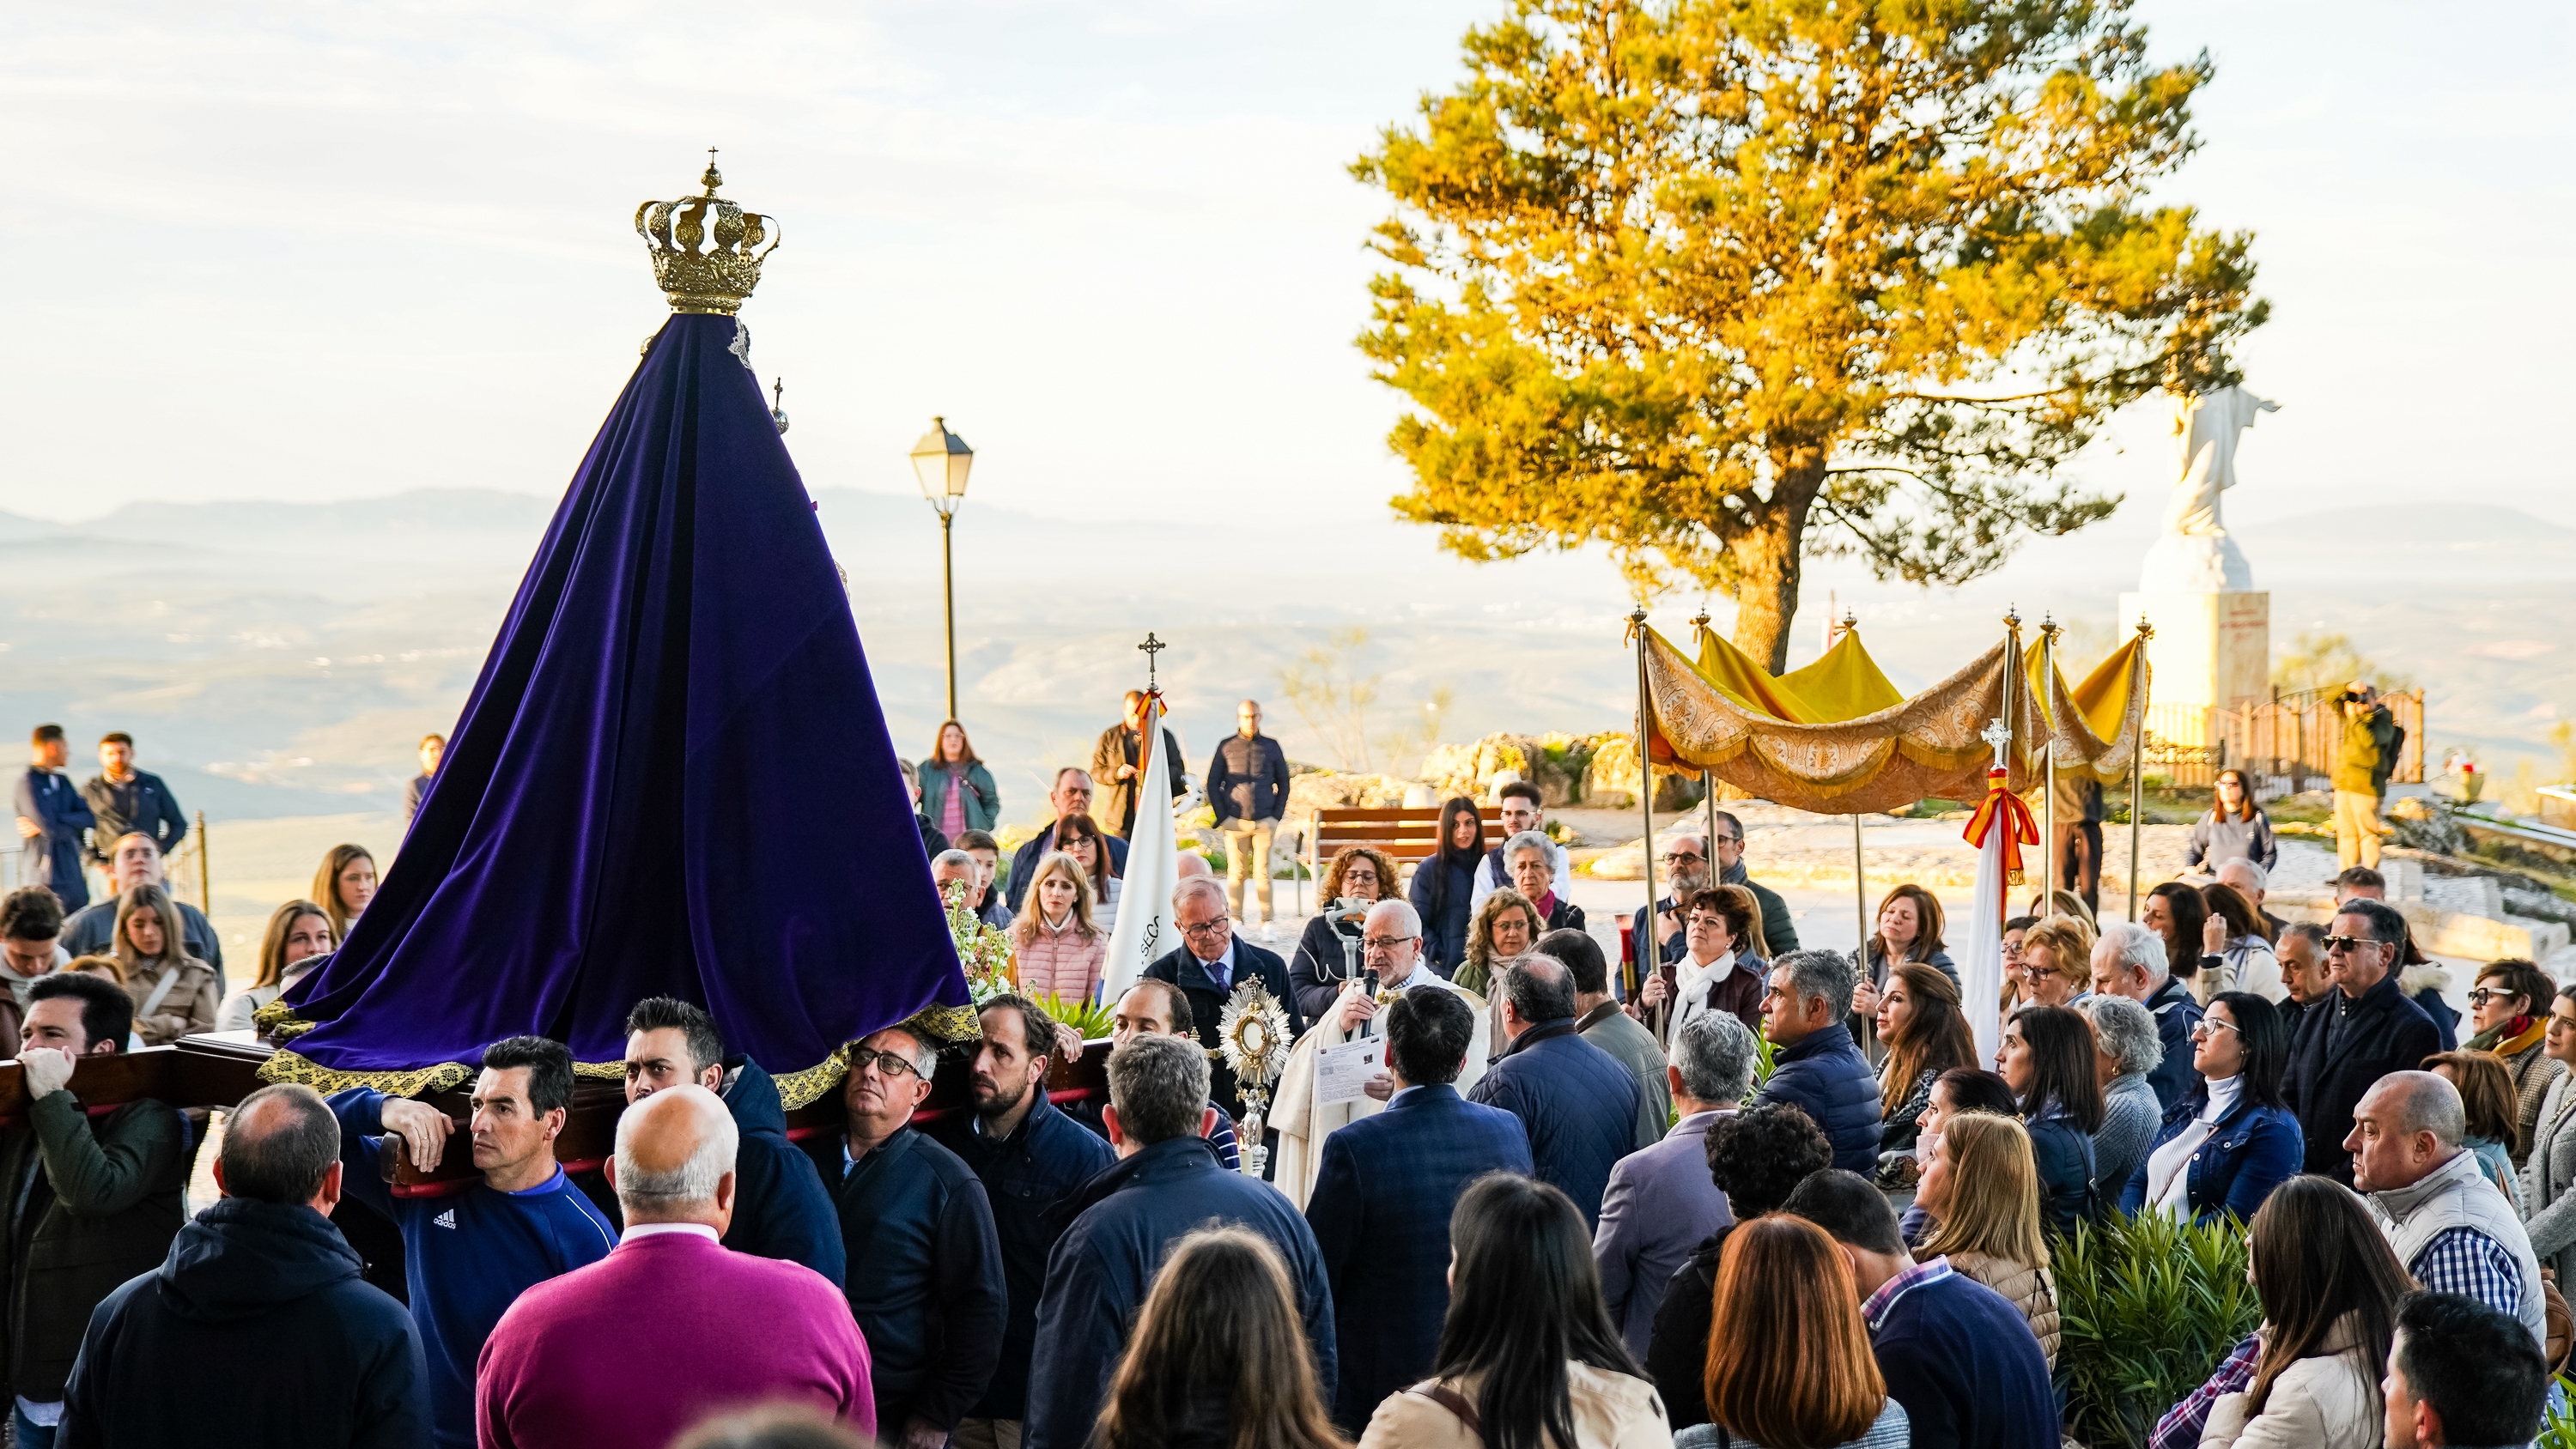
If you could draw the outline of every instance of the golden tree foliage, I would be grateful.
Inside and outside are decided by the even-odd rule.
[[[1737,645],[1781,668],[1804,556],[1858,553],[1883,577],[1956,584],[1998,566],[2024,532],[2064,533],[2106,516],[2117,503],[2050,477],[2118,406],[2162,384],[2195,390],[2232,381],[2224,349],[2266,313],[2251,293],[2250,237],[2198,230],[2191,210],[2147,205],[2143,191],[2194,150],[2187,103],[2212,74],[2208,60],[2154,68],[2120,0],[1514,0],[1506,17],[1465,36],[1466,77],[1353,167],[1398,204],[1372,244],[1395,268],[1374,280],[1374,324],[1359,340],[1377,375],[1418,404],[1390,437],[1416,479],[1397,512],[1442,527],[1444,545],[1471,560],[1606,543],[1641,596],[1686,580],[1735,597]]]

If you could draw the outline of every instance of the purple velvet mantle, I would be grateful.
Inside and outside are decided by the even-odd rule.
[[[475,1061],[488,1042],[525,1032],[563,1040],[583,1063],[621,1060],[626,1012],[643,996],[672,995],[707,1007],[733,1050],[783,1074],[817,1067],[843,1044],[929,1007],[970,1002],[843,586],[814,513],[726,316],[674,315],[661,330],[590,449],[521,585],[400,853],[342,949],[288,994],[297,1016],[319,1024],[288,1045],[326,1073],[386,1073]]]

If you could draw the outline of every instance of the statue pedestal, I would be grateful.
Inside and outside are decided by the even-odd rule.
[[[2148,728],[2174,744],[2197,747],[2214,743],[2209,713],[2269,698],[2269,596],[2267,591],[2233,590],[2212,592],[2132,592],[2121,595],[2118,616],[2123,627],[2143,616],[2155,629],[2148,648],[2152,679]]]

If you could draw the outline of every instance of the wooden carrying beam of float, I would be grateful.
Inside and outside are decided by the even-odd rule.
[[[274,1050],[245,1031],[191,1035],[175,1045],[80,1059],[68,1087],[85,1107],[103,1107],[148,1098],[179,1108],[228,1108],[261,1086],[256,1073]],[[621,1085],[585,1078],[577,1081],[572,1108],[555,1148],[558,1159],[571,1174],[599,1171],[612,1153],[617,1121],[626,1104]],[[387,1136],[387,1176],[397,1197],[434,1197],[460,1192],[477,1180],[464,1131],[470,1111],[467,1091],[459,1089],[420,1098],[456,1120],[459,1130],[437,1168],[424,1174],[402,1158],[398,1138]],[[1053,1060],[1048,1085],[1051,1100],[1064,1107],[1106,1092],[1105,1064],[1110,1042],[1088,1041],[1078,1061]],[[971,1053],[946,1053],[914,1125],[926,1125],[965,1107],[968,1100]],[[837,1093],[787,1114],[788,1135],[796,1141],[836,1129],[842,1117]],[[0,1125],[23,1125],[29,1104],[18,1062],[0,1060]]]

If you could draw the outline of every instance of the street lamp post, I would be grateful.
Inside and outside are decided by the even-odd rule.
[[[925,497],[938,514],[942,532],[944,605],[946,638],[947,719],[958,718],[952,537],[953,515],[965,496],[973,452],[963,439],[946,429],[943,417],[935,417],[933,429],[919,440],[909,455]]]

